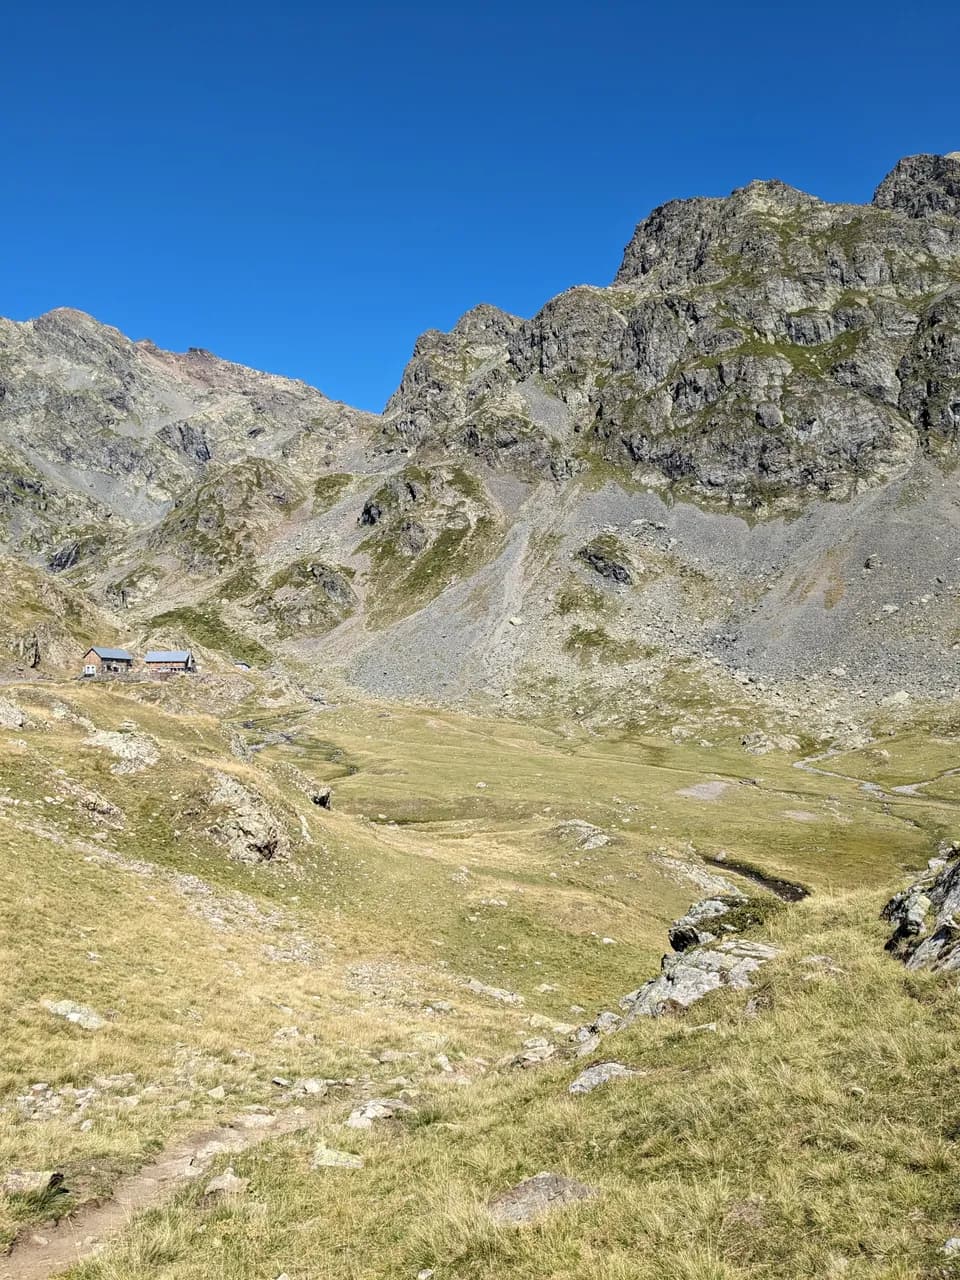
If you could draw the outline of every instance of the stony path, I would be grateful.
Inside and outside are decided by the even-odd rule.
[[[794,762],[794,767],[803,771],[857,785],[862,789],[880,797],[892,798],[893,795],[905,795],[925,799],[919,792],[919,788],[933,784],[943,779],[960,774],[960,767],[946,769],[932,777],[892,787],[887,792],[879,784],[850,775],[841,773],[820,767],[820,762],[846,753],[842,751],[830,750]],[[949,805],[957,802],[938,796],[934,803]]]
[[[249,1113],[220,1128],[198,1132],[167,1147],[152,1162],[120,1181],[110,1200],[81,1208],[57,1222],[29,1229],[0,1260],[0,1280],[47,1280],[94,1256],[107,1241],[124,1229],[135,1214],[165,1201],[186,1183],[204,1174],[218,1155],[241,1152],[279,1135],[298,1131],[311,1125],[315,1117],[300,1108],[277,1116]]]

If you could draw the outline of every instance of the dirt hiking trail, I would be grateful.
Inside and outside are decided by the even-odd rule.
[[[243,1152],[271,1138],[305,1129],[316,1122],[316,1115],[299,1109],[279,1115],[251,1113],[221,1127],[198,1132],[166,1148],[153,1161],[120,1181],[109,1201],[85,1205],[57,1221],[33,1226],[16,1241],[8,1253],[0,1256],[0,1280],[47,1280],[90,1258],[127,1226],[133,1216],[166,1200],[185,1184],[205,1174],[214,1160],[222,1154]]]

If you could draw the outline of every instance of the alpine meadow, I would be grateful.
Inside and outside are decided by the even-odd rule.
[[[661,205],[636,226],[612,283],[571,287],[526,320],[485,303],[420,339],[382,415],[350,408],[302,382],[228,362],[201,348],[175,354],[64,307],[0,329],[0,1279],[40,1280],[947,1280],[960,1274],[960,152],[901,158],[866,204],[829,203],[774,180]]]

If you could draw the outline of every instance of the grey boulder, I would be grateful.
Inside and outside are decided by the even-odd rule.
[[[668,933],[668,938],[673,951],[684,952],[692,947],[705,945],[716,940],[718,935],[703,927],[705,921],[716,920],[730,912],[732,903],[718,898],[708,898],[695,903],[684,916],[673,922]]]
[[[354,1154],[333,1149],[320,1142],[315,1148],[311,1163],[313,1169],[326,1168],[362,1169],[364,1163],[363,1158]]]
[[[947,862],[935,859],[919,879],[906,890],[894,896],[883,909],[882,918],[896,926],[886,948],[903,959],[908,968],[950,971],[960,968],[960,853],[951,849]]]
[[[352,1111],[345,1123],[347,1127],[364,1129],[372,1127],[375,1122],[396,1119],[405,1114],[414,1114],[414,1108],[398,1099],[371,1099]]]
[[[210,1181],[204,1189],[205,1196],[210,1198],[235,1197],[245,1193],[249,1185],[249,1179],[238,1177],[230,1165],[224,1172]]]
[[[67,1000],[53,1001],[44,999],[41,1003],[42,1007],[55,1016],[62,1018],[86,1030],[95,1031],[106,1025],[106,1020],[90,1007]]]

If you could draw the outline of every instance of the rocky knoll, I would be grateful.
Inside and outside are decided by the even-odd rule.
[[[762,922],[779,904],[772,899],[727,894],[722,897],[701,900],[691,906],[685,915],[671,924],[668,937],[673,952],[663,956],[660,973],[620,999],[621,1013],[602,1011],[593,1022],[576,1030],[580,1056],[594,1053],[602,1038],[624,1028],[639,1018],[680,1014],[715,990],[748,990],[761,967],[779,954],[778,949],[766,942],[738,936],[744,929]]]

